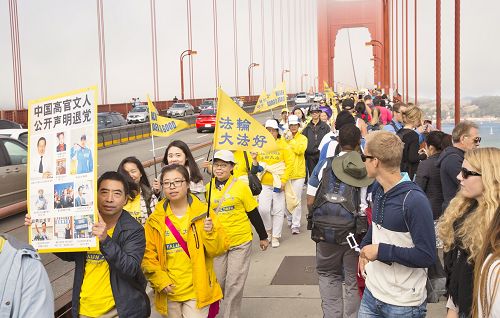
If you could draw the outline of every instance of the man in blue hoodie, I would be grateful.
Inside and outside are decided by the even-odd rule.
[[[459,188],[460,181],[457,178],[463,163],[465,151],[474,149],[478,147],[481,141],[477,124],[470,121],[463,121],[456,125],[452,132],[452,138],[453,146],[444,149],[437,160],[436,165],[440,170],[440,174],[443,196],[444,199],[442,209],[443,213],[448,206],[450,202],[455,196]]]
[[[426,291],[427,267],[433,265],[436,257],[435,246],[436,242],[431,206],[425,194],[419,186],[409,180],[407,174],[401,176],[400,165],[404,145],[398,136],[386,131],[377,131],[368,135],[364,154],[362,155],[369,177],[375,178],[377,182],[372,186],[371,197],[373,218],[369,230],[362,242],[359,263],[361,272],[365,278],[366,285],[359,311],[358,317],[426,317]]]
[[[88,173],[93,172],[93,162],[92,153],[90,149],[86,145],[86,134],[82,135],[80,140],[80,144],[75,144],[71,149],[70,153],[70,157],[77,160],[77,174]]]

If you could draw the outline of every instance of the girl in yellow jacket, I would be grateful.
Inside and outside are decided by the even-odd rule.
[[[228,248],[228,242],[225,233],[216,216],[212,213],[207,217],[207,206],[189,192],[189,174],[185,167],[176,164],[164,166],[160,175],[161,187],[166,198],[158,203],[153,213],[148,219],[145,226],[146,240],[146,249],[142,265],[144,273],[155,292],[155,307],[158,312],[171,318],[197,318],[214,317],[218,310],[218,302],[222,297],[221,287],[217,281],[213,266],[213,258],[226,252]]]
[[[290,148],[290,152],[293,163],[289,181],[294,194],[295,199],[293,203],[288,201],[286,203],[287,207],[286,212],[288,224],[291,229],[292,234],[300,234],[300,226],[302,207],[301,200],[306,171],[305,164],[305,151],[307,147],[307,138],[299,132],[300,124],[299,118],[294,115],[290,115],[288,119],[288,125],[289,129],[285,134],[285,138]]]
[[[269,237],[272,234],[271,245],[274,249],[280,246],[279,238],[281,237],[285,207],[285,186],[290,177],[293,163],[289,148],[286,142],[279,134],[277,119],[266,120],[265,126],[268,131],[273,135],[279,147],[279,151],[258,154],[252,153],[252,171],[261,173],[262,191],[259,196],[259,210],[267,232]]]

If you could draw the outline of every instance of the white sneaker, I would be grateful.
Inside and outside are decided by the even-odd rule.
[[[300,234],[300,232],[299,228],[293,227],[292,226],[291,231],[292,235]]]
[[[267,239],[270,243],[271,241],[272,236],[271,232],[267,232],[268,238]]]
[[[272,237],[271,246],[274,248],[276,248],[280,246],[280,243],[278,238],[274,237]]]

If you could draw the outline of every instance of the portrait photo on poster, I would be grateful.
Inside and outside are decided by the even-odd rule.
[[[94,146],[93,143],[94,134],[91,128],[85,127],[87,128],[82,128],[73,130],[71,134],[70,141],[70,172],[72,175],[89,173],[93,172],[93,155],[95,155],[92,150]]]

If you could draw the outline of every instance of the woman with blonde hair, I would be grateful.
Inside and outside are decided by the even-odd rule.
[[[411,105],[402,112],[403,128],[396,133],[400,137],[404,144],[403,156],[401,162],[401,166],[400,168],[402,172],[407,172],[411,180],[413,180],[418,168],[419,161],[424,158],[419,153],[419,134],[414,130],[418,127],[421,126],[423,113],[421,109],[415,105]]]
[[[443,242],[445,254],[445,267],[448,277],[447,281],[449,296],[447,307],[449,308],[447,317],[469,317],[471,313],[474,270],[474,261],[478,258],[481,249],[487,240],[486,233],[498,209],[500,202],[500,164],[500,148],[479,148],[466,152],[461,170],[457,177],[460,182],[460,190],[445,211],[438,224],[438,235]]]
[[[500,209],[497,209],[491,225],[485,237],[489,239],[483,246],[478,257],[475,262],[474,275],[474,294],[472,312],[474,318],[485,317],[500,317],[500,293],[499,289],[500,283]]]

